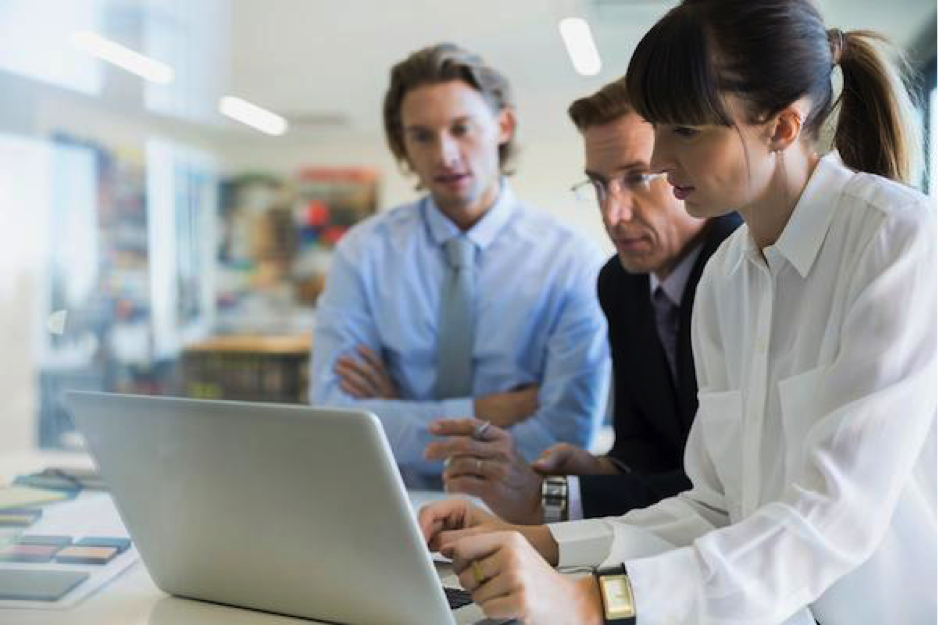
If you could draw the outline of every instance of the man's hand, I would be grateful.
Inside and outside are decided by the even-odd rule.
[[[463,587],[471,593],[474,601],[489,618],[518,620],[525,625],[558,624],[601,625],[603,620],[600,590],[591,575],[574,581],[557,573],[519,532],[498,532],[483,535],[469,536],[457,541],[452,549],[453,567]]]
[[[443,441],[430,443],[425,450],[424,457],[431,460],[445,460],[447,464],[442,475],[446,492],[463,493],[478,497],[498,515],[510,522],[528,525],[542,523],[541,489],[542,477],[533,471],[516,449],[510,434],[497,426],[491,426],[485,430],[484,440],[473,439],[476,429],[482,422],[475,419],[450,420],[444,419],[431,423],[429,430],[433,435],[451,437]]]
[[[581,448],[565,443],[559,443],[544,451],[530,466],[541,475],[579,475],[616,474],[620,472],[606,456],[596,456]]]
[[[362,359],[356,358],[350,355],[343,355],[337,359],[334,371],[339,378],[341,388],[347,393],[359,399],[399,399],[399,392],[387,371],[380,357],[364,345],[359,345],[356,350]]]
[[[533,414],[539,406],[538,395],[540,389],[539,385],[531,385],[514,391],[493,394],[479,397],[474,399],[474,413],[477,418],[488,421],[502,428],[506,428],[524,420]]]

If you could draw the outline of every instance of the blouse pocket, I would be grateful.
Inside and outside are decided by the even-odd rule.
[[[779,381],[778,386],[781,409],[782,425],[785,441],[785,468],[786,476],[791,479],[803,464],[808,446],[808,433],[823,415],[820,414],[819,398],[824,377],[828,370],[828,366],[821,366]]]
[[[699,405],[697,418],[708,456],[722,485],[728,509],[733,519],[738,512],[741,500],[742,450],[741,422],[742,412],[742,397],[739,390],[710,393],[700,392],[698,396]]]

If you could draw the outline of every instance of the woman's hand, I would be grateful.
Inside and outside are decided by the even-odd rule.
[[[418,521],[430,550],[440,552],[448,557],[453,543],[463,537],[511,529],[511,525],[503,521],[496,516],[479,508],[466,499],[453,498],[427,505],[419,511]]]
[[[487,617],[499,619],[517,619],[526,625],[548,624],[602,625],[603,621],[600,593],[595,580],[590,576],[575,580],[557,573],[539,554],[525,537],[514,531],[500,531],[488,534],[465,536],[454,543],[451,550],[454,568],[463,587],[470,592]]]
[[[454,498],[427,505],[421,509],[418,516],[418,521],[430,551],[437,551],[447,557],[451,557],[455,543],[460,540],[469,537],[509,531],[522,535],[537,553],[552,566],[556,566],[559,559],[559,547],[546,525],[530,526],[520,526],[507,523],[496,516],[479,508],[466,499]]]

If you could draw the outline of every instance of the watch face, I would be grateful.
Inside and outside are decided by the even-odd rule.
[[[600,577],[600,587],[603,598],[607,620],[611,620],[627,618],[633,618],[635,614],[633,598],[629,581],[625,575],[614,575]]]

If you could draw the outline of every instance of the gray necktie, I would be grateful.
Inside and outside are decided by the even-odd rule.
[[[676,381],[676,342],[679,318],[679,307],[674,304],[662,287],[658,286],[655,290],[652,298],[658,334],[665,352],[672,374]]]
[[[474,293],[475,245],[461,235],[448,240],[443,247],[448,266],[445,272],[442,288],[438,334],[437,373],[435,396],[439,399],[470,396],[472,392],[474,326],[473,311]]]

